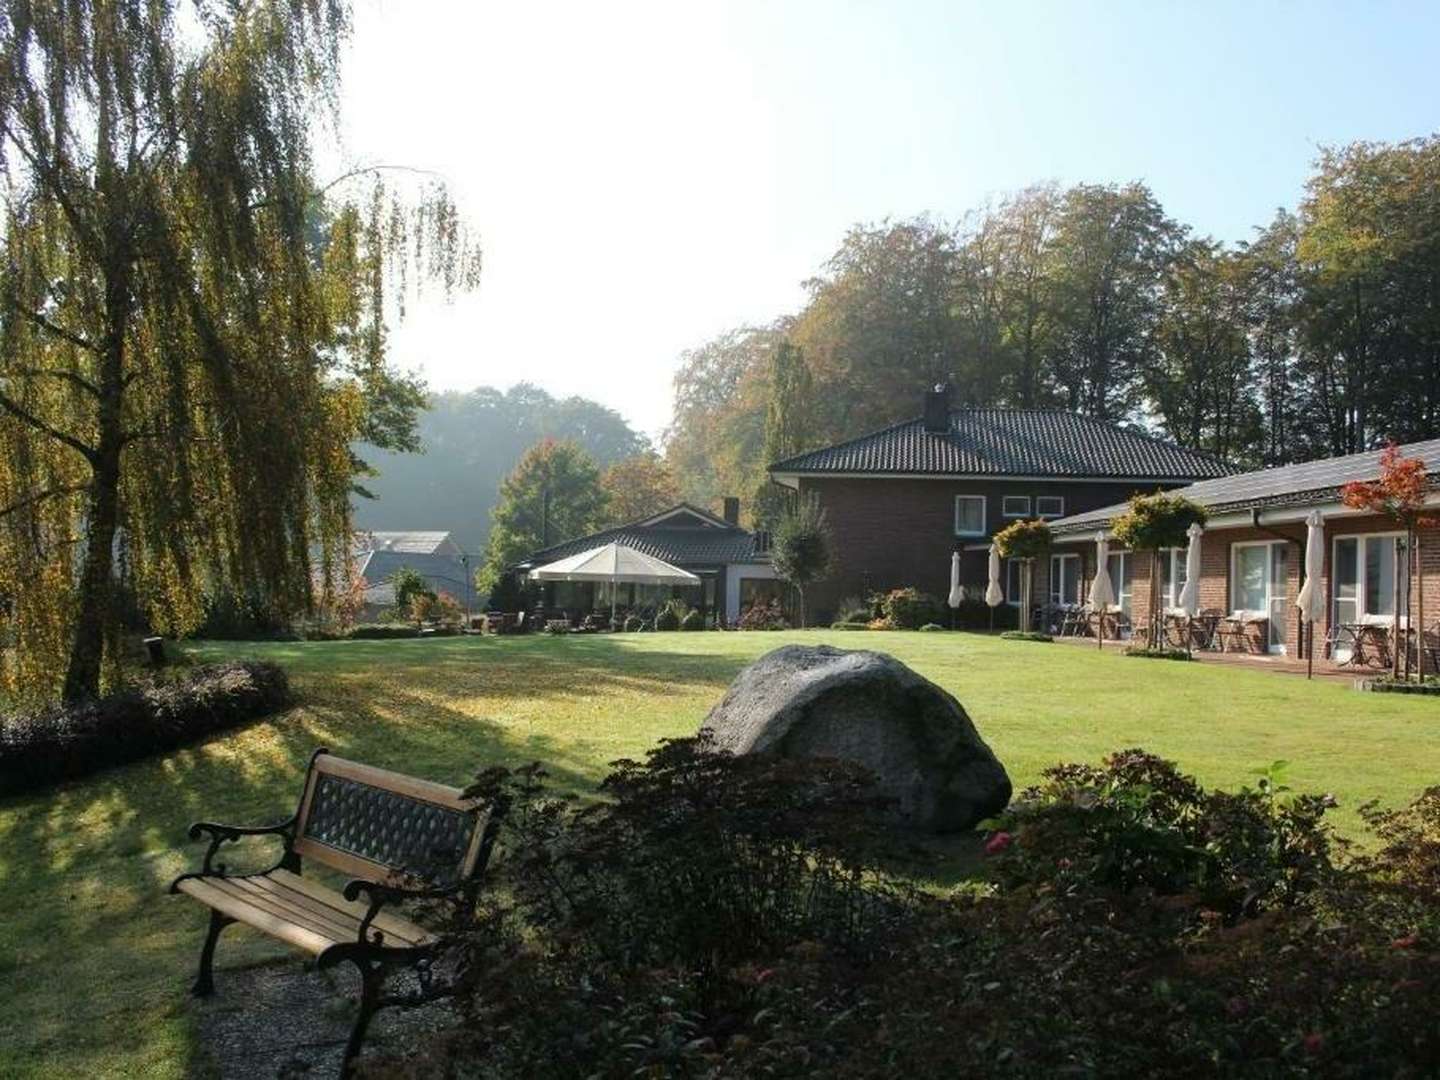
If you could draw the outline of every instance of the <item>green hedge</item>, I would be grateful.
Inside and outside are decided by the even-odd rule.
[[[1037,631],[1023,631],[1013,630],[1004,632],[999,636],[1004,640],[1039,642],[1053,642],[1053,638],[1050,634]]]
[[[288,707],[293,700],[286,675],[280,667],[270,662],[244,661],[196,667],[177,678],[126,689],[94,701],[71,705],[57,705],[0,719],[0,795],[31,790],[165,752],[246,723]]]

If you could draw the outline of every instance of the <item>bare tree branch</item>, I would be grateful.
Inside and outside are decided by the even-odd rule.
[[[84,336],[55,323],[40,313],[18,305],[13,305],[15,311],[28,321],[49,333],[75,346],[97,354],[99,349],[94,343]]]
[[[48,424],[5,395],[0,394],[0,407],[25,423],[46,435],[59,441],[80,453],[92,466],[96,464],[98,457],[97,450],[79,439]]]
[[[86,490],[85,485],[66,485],[36,493],[0,509],[0,519],[30,506],[38,504],[48,499],[81,493]]]

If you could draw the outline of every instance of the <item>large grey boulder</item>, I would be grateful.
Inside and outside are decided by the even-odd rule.
[[[830,647],[789,645],[766,654],[742,670],[702,725],[714,731],[717,745],[736,754],[773,753],[788,757],[833,757],[861,763],[876,775],[879,791],[897,800],[902,820],[916,828],[940,832],[961,831],[1006,807],[1013,788],[1002,765],[979,735],[961,704],[951,695],[889,655],[868,650],[852,651]]]

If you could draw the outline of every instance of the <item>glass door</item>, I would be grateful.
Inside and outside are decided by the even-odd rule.
[[[1232,560],[1232,610],[1263,616],[1267,621],[1267,647],[1270,652],[1281,653],[1285,651],[1285,622],[1287,614],[1286,591],[1288,545],[1282,542],[1260,542],[1234,545]]]

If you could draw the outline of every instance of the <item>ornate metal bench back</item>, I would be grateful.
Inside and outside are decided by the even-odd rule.
[[[311,763],[298,815],[294,851],[302,856],[356,877],[382,882],[412,875],[443,886],[469,879],[474,870],[484,831],[485,815],[457,789],[339,758],[319,752]]]

